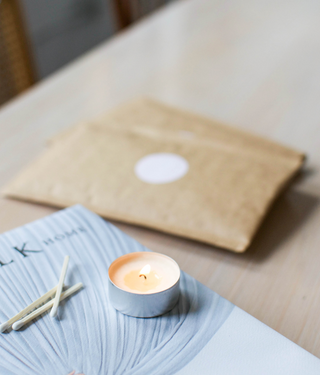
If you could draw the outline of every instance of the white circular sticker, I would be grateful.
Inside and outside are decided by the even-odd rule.
[[[152,184],[163,184],[172,182],[177,180],[181,178],[188,172],[189,168],[189,164],[186,159],[176,154],[170,153],[153,153],[155,154],[150,154],[144,157],[137,162],[135,166],[135,173],[138,178],[143,181]]]

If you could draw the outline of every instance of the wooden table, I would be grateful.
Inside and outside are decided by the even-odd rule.
[[[180,107],[212,117],[281,142],[306,152],[309,157],[304,173],[289,190],[278,199],[257,235],[251,248],[244,254],[236,254],[199,243],[132,226],[115,223],[123,230],[153,250],[173,256],[184,270],[218,293],[315,355],[320,356],[320,176],[320,3],[312,0],[214,0],[187,0],[176,2],[132,28],[105,43],[0,110],[0,184],[4,184],[45,148],[47,138],[81,120],[90,119],[124,101],[143,94]],[[0,232],[5,231],[51,213],[54,209],[38,205],[2,199],[0,203]]]

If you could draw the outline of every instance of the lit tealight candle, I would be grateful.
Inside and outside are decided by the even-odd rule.
[[[161,315],[167,312],[173,308],[177,302],[179,297],[179,291],[180,271],[179,267],[175,261],[169,257],[162,254],[151,252],[135,252],[121,256],[112,263],[109,269],[109,297],[112,304],[116,309],[125,314],[137,317],[151,317]]]

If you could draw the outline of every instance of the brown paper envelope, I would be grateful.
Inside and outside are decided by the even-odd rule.
[[[235,251],[242,252],[247,248],[270,205],[284,185],[300,167],[303,161],[302,154],[277,144],[184,112],[147,100],[129,104],[87,125],[83,124],[54,140],[46,153],[24,171],[4,189],[5,194],[12,197],[34,201],[62,207],[80,203],[105,217],[145,226],[209,243]],[[134,172],[137,161],[146,155],[159,152],[166,152],[180,155],[188,161],[190,169],[185,176],[174,182],[158,185],[146,183],[138,179]]]
[[[165,135],[169,139],[173,136],[178,137],[187,142],[193,140],[197,140],[206,142],[209,138],[214,143],[216,147],[224,149],[228,148],[246,150],[251,153],[258,155],[265,154],[266,157],[287,158],[289,163],[296,164],[297,161],[300,167],[304,160],[304,154],[264,138],[254,135],[207,118],[166,105],[148,98],[140,98],[124,104],[95,119],[78,124],[51,138],[50,143],[52,143],[70,135],[79,127],[88,126],[92,125],[118,129],[122,128],[127,129],[135,128],[138,131],[152,135],[156,129]]]

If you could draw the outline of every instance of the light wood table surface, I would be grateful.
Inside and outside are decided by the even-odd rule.
[[[182,269],[218,293],[315,355],[320,356],[320,161],[320,2],[313,0],[186,0],[173,3],[163,10],[108,41],[29,91],[0,110],[0,185],[4,184],[44,150],[47,139],[58,132],[82,120],[90,119],[127,100],[143,95],[216,119],[259,134],[306,152],[309,157],[303,174],[277,201],[259,231],[250,249],[245,254],[236,254],[207,245],[133,226],[115,223],[123,230],[151,249],[170,255],[180,264]],[[54,212],[52,208],[2,198],[0,202],[0,232],[5,231]]]

